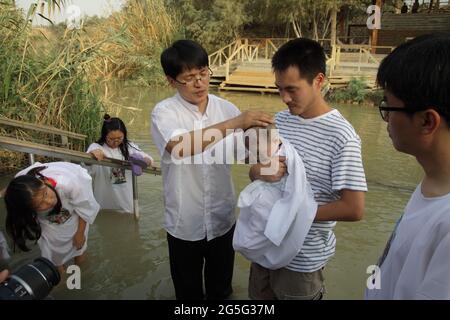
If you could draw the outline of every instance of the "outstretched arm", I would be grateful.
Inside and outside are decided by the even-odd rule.
[[[165,148],[167,152],[180,159],[204,152],[207,147],[212,144],[217,142],[232,132],[236,129],[241,129],[245,130],[254,126],[266,126],[273,123],[273,117],[263,112],[247,111],[234,118],[224,121],[206,128],[192,131],[173,137],[167,144]],[[217,135],[221,139],[215,139]],[[206,138],[206,136],[210,136],[210,138]]]

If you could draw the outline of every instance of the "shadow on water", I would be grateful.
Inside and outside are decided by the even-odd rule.
[[[422,177],[422,172],[413,158],[395,151],[386,132],[386,125],[380,118],[377,109],[369,106],[342,105],[336,107],[352,124],[361,138],[363,158],[369,190],[366,196],[366,208],[364,220],[355,223],[339,222],[336,227],[337,245],[336,254],[325,269],[327,292],[326,299],[362,299],[367,277],[366,270],[369,265],[375,263],[385,244],[395,223],[413,190]],[[110,212],[101,212],[90,230],[87,261],[82,267],[81,290],[68,290],[64,283],[53,290],[52,295],[58,299],[174,299],[174,290],[171,282],[165,231],[161,228],[163,220],[163,201],[161,176],[142,175],[138,180],[141,218],[137,223],[132,216]],[[121,117],[127,124],[130,136],[144,151],[150,153],[158,162],[160,158],[150,136],[150,113],[157,102],[174,94],[171,90],[140,88],[122,86],[108,92],[114,92],[113,100],[119,105],[133,107],[128,109],[117,106],[112,115]],[[286,108],[277,95],[261,95],[257,94],[221,92],[220,96],[233,102],[242,110],[263,110],[273,114]],[[234,293],[232,299],[247,299],[247,291],[249,262],[237,253],[233,281]],[[237,194],[249,183],[247,165],[234,165],[232,171]],[[11,263],[13,267],[21,265],[39,254],[36,245],[30,253],[15,253]],[[4,204],[0,203],[0,230],[4,231]],[[2,177],[0,181],[0,188],[5,186],[10,177]]]

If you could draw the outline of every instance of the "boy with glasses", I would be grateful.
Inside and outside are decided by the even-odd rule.
[[[192,40],[179,40],[174,43],[161,54],[161,63],[169,84],[178,91],[176,95],[158,103],[152,112],[152,137],[160,153],[164,188],[165,214],[164,227],[167,233],[171,274],[177,299],[204,299],[203,280],[204,279],[207,299],[226,299],[232,292],[232,279],[234,260],[234,253],[232,242],[235,220],[235,197],[230,170],[230,164],[224,163],[209,164],[201,160],[208,148],[237,129],[246,129],[253,126],[266,126],[274,122],[271,116],[261,112],[248,112],[240,113],[239,109],[230,102],[208,93],[209,81],[211,73],[208,63],[208,55],[202,46]]]
[[[387,130],[396,150],[415,156],[424,171],[425,176],[415,190],[397,223],[385,249],[378,263],[378,273],[373,277],[379,281],[372,289],[366,289],[366,299],[450,299],[450,107],[450,34],[433,34],[418,37],[401,45],[382,61],[377,76],[377,83],[384,89],[385,101],[380,107],[382,118],[388,123]]]
[[[412,115],[413,114],[417,112],[421,111],[424,109],[421,107],[409,106],[405,106],[405,108],[391,107],[388,104],[385,97],[381,102],[379,106],[380,115],[385,122],[389,122],[389,113],[393,111],[397,112],[401,112]]]

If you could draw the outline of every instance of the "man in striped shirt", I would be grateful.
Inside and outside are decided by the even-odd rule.
[[[288,106],[288,110],[279,112],[275,117],[276,125],[281,135],[293,145],[303,160],[307,178],[313,190],[315,199],[319,205],[315,220],[311,227],[300,252],[286,267],[275,270],[270,270],[252,262],[250,273],[249,294],[251,299],[321,299],[324,291],[324,281],[322,270],[330,258],[334,255],[336,240],[333,229],[337,221],[358,221],[363,217],[364,199],[367,188],[361,156],[361,142],[353,127],[337,110],[332,108],[326,103],[321,94],[321,88],[325,80],[326,65],[324,52],[320,44],[310,39],[298,38],[287,43],[278,50],[272,59],[272,64],[278,89],[283,102]],[[283,157],[272,161],[279,161],[279,170],[275,175],[267,176],[261,175],[262,164],[251,166],[250,175],[251,180],[278,181],[287,172]]]

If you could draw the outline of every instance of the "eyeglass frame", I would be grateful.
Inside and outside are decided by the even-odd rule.
[[[124,138],[125,138],[124,136],[120,138],[116,138],[112,139],[107,136],[104,138],[106,138],[105,140],[109,142],[123,142]]]
[[[200,74],[201,72],[195,76],[193,77],[195,78],[190,81],[184,82],[180,81],[175,78],[173,78],[174,81],[184,86],[190,85],[195,83],[195,82],[199,80],[202,81],[205,79],[209,78],[213,75],[213,71],[211,70],[209,66],[207,68],[208,72],[209,71],[207,75],[203,76],[200,76]],[[199,76],[201,77],[198,77]]]
[[[387,105],[387,101],[383,99],[380,103],[378,108],[379,108],[380,115],[383,121],[388,122],[389,116],[389,112],[394,111],[403,112],[411,115],[417,112],[423,111],[427,110],[427,108],[419,107],[405,106],[404,108],[398,107],[391,107]],[[385,116],[383,115],[383,111],[387,112]]]

